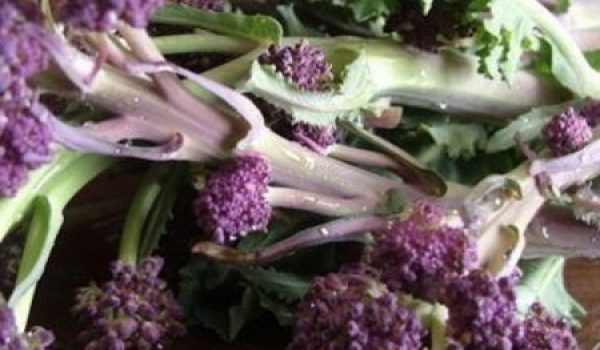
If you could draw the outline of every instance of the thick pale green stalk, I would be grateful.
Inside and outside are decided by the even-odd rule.
[[[52,162],[33,171],[29,175],[29,180],[19,191],[14,197],[6,198],[0,200],[0,216],[3,220],[0,220],[0,243],[11,229],[24,218],[30,209],[36,196],[45,185],[68,167],[75,161],[82,156],[74,152],[63,150],[58,150],[55,154],[54,158]]]

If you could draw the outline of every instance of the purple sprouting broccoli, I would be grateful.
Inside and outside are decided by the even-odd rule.
[[[141,28],[146,26],[149,19],[155,11],[164,5],[164,0],[56,0],[56,4],[61,20],[66,24],[75,28],[96,31],[108,31],[116,28],[119,19],[134,27]]]
[[[524,323],[525,327],[525,339],[522,346],[518,348],[522,350],[575,350],[579,349],[576,339],[573,333],[573,329],[565,320],[557,319],[551,315],[540,303],[534,303],[531,307]]]
[[[93,285],[79,289],[77,296],[77,302],[72,311],[85,328],[78,336],[78,340],[82,342],[86,350],[105,349],[165,349],[173,339],[183,336],[185,332],[185,327],[182,322],[183,312],[172,293],[167,287],[167,283],[158,277],[163,265],[163,259],[158,257],[152,257],[143,260],[135,267],[118,262],[113,263],[112,270],[112,280],[105,283],[100,287]]]
[[[49,349],[55,339],[53,333],[41,327],[36,327],[24,334],[19,333],[15,322],[16,322],[13,312],[10,308],[5,305],[0,305],[0,349],[21,350],[40,350]]]
[[[422,1],[412,0],[398,2],[398,10],[388,18],[385,27],[385,31],[397,33],[405,43],[412,45],[423,50],[437,52],[446,42],[469,36],[473,31],[472,25],[466,20],[464,15],[467,11],[470,1],[466,0],[444,1],[434,1],[427,15],[423,14]]]
[[[519,344],[522,344],[524,334],[522,322],[517,318],[516,301],[514,287],[518,279],[516,275],[500,278],[496,278],[486,271],[480,270],[474,270],[467,275],[457,277],[447,283],[443,294],[442,301],[448,308],[449,314],[447,333],[451,345],[448,349],[463,349],[467,350],[490,349],[518,349]]]
[[[368,349],[421,349],[422,339],[428,334],[413,311],[404,306],[397,295],[387,290],[384,284],[361,272],[346,271],[316,278],[308,294],[298,307],[293,339],[287,350],[313,349],[317,350]]]
[[[588,144],[592,138],[592,129],[585,118],[573,108],[568,108],[567,110],[553,117],[549,123],[543,128],[543,134],[550,149],[554,156],[563,156],[574,152],[582,148]]]
[[[282,74],[285,79],[304,90],[313,91],[324,91],[329,89],[333,80],[331,65],[327,62],[324,53],[303,41],[293,46],[288,46],[281,48],[275,45],[270,46],[268,51],[259,57],[259,63],[263,65],[272,65],[278,73]],[[321,153],[336,142],[335,128],[331,126],[316,126],[301,122],[292,123],[289,115],[282,110],[265,101],[261,101],[257,104],[268,121],[278,120],[280,124],[277,129],[284,137],[297,142],[308,148]]]
[[[414,207],[410,216],[404,220],[394,222],[390,229],[377,234],[375,243],[366,256],[367,263],[380,271],[382,281],[388,285],[391,289],[408,293],[425,300],[437,300],[444,281],[463,274],[473,268],[476,262],[476,253],[474,244],[467,234],[464,228],[460,226],[451,226],[445,223],[445,211],[435,204],[427,202],[418,202]]]
[[[271,208],[265,197],[268,185],[271,180],[271,169],[269,163],[260,155],[245,155],[236,157],[233,162],[215,172],[209,179],[194,203],[194,209],[197,219],[198,225],[213,235],[213,239],[222,244],[233,243],[251,231],[262,230],[266,228],[271,214]]]
[[[224,0],[180,0],[180,3],[197,8],[205,10],[213,11],[218,12],[224,11],[225,5]]]

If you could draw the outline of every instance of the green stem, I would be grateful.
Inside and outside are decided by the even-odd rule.
[[[37,195],[34,205],[34,211],[17,276],[16,286],[9,300],[9,304],[15,312],[17,323],[21,330],[25,329],[37,283],[42,276],[53,246],[63,222],[63,212],[66,205],[79,191],[85,185],[114,162],[109,158],[92,155],[80,155],[77,160],[73,162],[56,176],[46,183]]]
[[[139,258],[139,250],[142,230],[154,204],[161,191],[162,183],[161,178],[165,168],[161,166],[155,166],[145,176],[132,201],[124,226],[119,249],[119,259],[126,264],[133,265],[137,265]]]
[[[257,45],[253,42],[238,38],[228,36],[211,34],[181,34],[177,35],[172,35],[153,37],[154,43],[160,51],[164,54],[199,53],[243,54],[253,49]]]

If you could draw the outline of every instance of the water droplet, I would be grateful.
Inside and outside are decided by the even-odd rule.
[[[319,229],[319,233],[323,236],[327,237],[330,233],[328,229],[324,227],[323,227]]]
[[[548,230],[546,226],[543,226],[541,229],[541,233],[544,239],[549,240],[550,238],[550,234],[549,236]]]

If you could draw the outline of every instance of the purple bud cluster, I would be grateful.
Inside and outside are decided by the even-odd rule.
[[[16,104],[9,101],[0,101],[0,196],[13,196],[28,179],[28,171],[36,168],[50,161],[52,157],[52,134],[45,121],[46,111],[34,95],[29,99]]]
[[[43,17],[36,3],[28,0],[21,1],[7,0],[0,2],[0,70],[0,196],[13,196],[28,179],[28,171],[36,168],[50,160],[52,155],[51,147],[52,135],[46,124],[46,109],[38,100],[36,95],[26,83],[26,79],[46,68],[49,62],[49,55],[43,43],[46,34],[43,27]]]
[[[404,306],[399,298],[378,281],[363,274],[348,272],[342,272],[316,278],[307,297],[300,303],[297,313],[294,337],[287,350],[297,350],[312,349],[316,350],[377,349],[399,350],[406,349],[421,349],[422,340],[427,334],[418,317],[413,311]]]
[[[450,227],[444,223],[444,210],[430,203],[422,202],[416,204],[410,217],[405,220],[394,222],[389,230],[377,234],[375,244],[366,257],[368,264],[372,266],[381,272],[381,279],[393,290],[405,292],[425,300],[438,300],[436,295],[440,290],[439,286],[442,282],[456,276],[462,275],[474,267],[476,260],[476,253],[474,244],[462,227]]]
[[[582,148],[588,144],[592,138],[592,129],[586,118],[572,108],[568,108],[567,110],[553,117],[550,122],[546,125],[542,131],[548,145],[554,156],[561,156],[572,153]]]
[[[529,312],[525,321],[525,339],[521,348],[523,350],[575,350],[579,349],[577,342],[573,334],[573,329],[566,321],[555,318],[551,315],[538,303],[534,303],[531,307]]]
[[[12,100],[15,96],[20,96],[25,88],[25,79],[46,68],[49,62],[49,55],[42,42],[44,30],[43,26],[42,15],[36,3],[29,0],[5,0],[0,3],[0,49],[0,100]]]
[[[197,8],[204,10],[219,12],[224,11],[225,4],[223,0],[180,0],[180,3]]]
[[[194,202],[194,209],[197,219],[197,224],[207,232],[212,234],[215,241],[224,244],[232,244],[251,231],[262,230],[266,229],[271,215],[271,208],[266,198],[267,187],[271,179],[271,168],[266,159],[259,155],[245,155],[237,157],[229,164],[212,174]]]
[[[522,322],[517,318],[516,309],[516,298],[514,287],[518,279],[514,276],[500,278],[496,278],[486,271],[476,270],[468,274],[454,279],[445,286],[442,300],[449,310],[449,317],[447,334],[450,338],[451,344],[450,349],[463,349],[467,350],[488,349],[504,349],[508,350],[517,348],[522,343],[524,334]]]
[[[285,78],[300,88],[309,91],[320,91],[327,90],[333,79],[333,75],[331,71],[331,65],[327,62],[324,53],[303,41],[293,46],[280,47],[276,45],[271,45],[266,53],[261,55],[258,60],[260,64],[274,66],[275,71],[281,74]]]
[[[12,310],[5,305],[0,305],[0,349],[13,350],[40,350],[49,349],[55,339],[53,333],[37,326],[25,334],[20,334],[15,323],[16,321]]]
[[[165,282],[158,277],[163,265],[163,258],[153,257],[144,260],[136,267],[117,262],[113,263],[111,270],[113,279],[99,287],[93,285],[80,289],[76,297],[77,302],[72,311],[86,329],[79,334],[78,340],[82,342],[85,350],[116,349],[164,349],[173,339],[183,336],[185,332],[185,328],[181,321],[183,315],[183,311]]]
[[[134,27],[139,28],[145,27],[154,12],[164,5],[164,0],[56,0],[56,4],[61,20],[66,24],[75,28],[93,31],[107,31],[116,29],[119,19]]]

